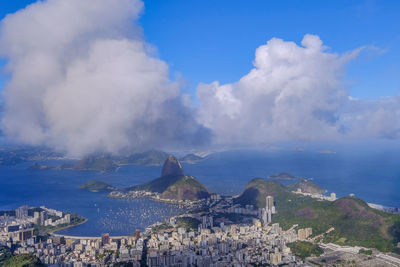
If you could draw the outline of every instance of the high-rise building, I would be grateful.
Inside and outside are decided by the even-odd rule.
[[[272,221],[272,213],[273,215],[275,213],[275,209],[273,196],[267,196],[266,199],[266,203],[265,212],[263,218],[264,218],[264,222],[269,223]]]
[[[301,240],[305,240],[306,238],[306,233],[305,229],[298,229],[298,239]]]
[[[272,208],[274,205],[274,200],[272,196],[267,196],[266,199],[266,210],[271,210],[272,212]]]
[[[41,211],[40,214],[40,219],[39,217],[40,225],[44,225],[46,220],[47,220],[47,213],[45,211]]]
[[[65,214],[64,219],[65,217],[65,223],[69,224],[71,221],[71,214]]]
[[[272,222],[272,210],[268,210],[267,213],[267,221],[268,223]]]
[[[109,245],[110,243],[110,235],[107,233],[103,234],[102,235],[102,242],[103,246],[105,245]]]
[[[213,217],[211,216],[202,216],[202,222],[201,227],[202,229],[211,228],[214,226],[213,223]]]
[[[30,208],[26,205],[20,207],[15,210],[16,211],[16,215],[17,219],[23,219],[27,217],[28,217],[28,210]]]
[[[140,231],[138,230],[136,230],[135,235],[135,241],[137,241],[140,237]]]
[[[40,224],[38,225],[42,224],[40,222],[40,213],[36,211],[34,213],[34,223],[36,224]]]
[[[304,229],[298,229],[298,239],[300,240],[304,240],[308,238],[308,237],[312,235],[312,228],[306,228]]]

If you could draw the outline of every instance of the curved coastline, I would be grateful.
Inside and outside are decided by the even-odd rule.
[[[69,225],[62,227],[58,228],[60,229],[55,229],[49,232],[49,234],[56,236],[57,236],[56,232],[66,229],[81,225],[87,222],[88,220],[88,219],[83,217],[84,219],[83,221],[78,223]]]

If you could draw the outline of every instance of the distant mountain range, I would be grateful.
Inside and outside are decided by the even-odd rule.
[[[161,166],[167,159],[169,155],[165,152],[156,150],[149,151],[132,154],[128,156],[95,155],[86,156],[73,164],[64,164],[57,166],[51,166],[37,163],[37,162],[34,163],[27,169],[32,170],[40,170],[61,169],[84,170],[95,170],[103,172],[111,172],[116,170],[119,166],[124,165],[131,165],[154,166]],[[192,154],[188,154],[181,159],[186,162],[195,163],[200,161],[204,158]],[[12,158],[8,159],[12,161]]]
[[[167,158],[168,158],[169,154],[163,151],[155,150],[149,150],[151,151],[147,151],[133,154],[128,156],[116,157],[115,160],[117,164],[122,165],[136,165],[155,166],[159,166],[163,164]]]
[[[30,161],[37,161],[53,159],[59,159],[63,156],[59,153],[57,153],[50,149],[41,147],[0,147],[0,166],[5,165],[14,165],[25,162]]]

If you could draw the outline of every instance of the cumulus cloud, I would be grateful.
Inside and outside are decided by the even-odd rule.
[[[166,149],[185,148],[207,144],[213,136],[214,144],[238,145],[261,144],[279,141],[299,141],[304,140],[321,141],[342,138],[400,138],[400,97],[367,100],[353,99],[345,89],[343,79],[346,63],[354,59],[365,47],[342,54],[332,53],[317,36],[306,34],[300,45],[274,37],[256,50],[253,69],[235,83],[221,84],[217,81],[210,84],[200,84],[197,89],[198,106],[194,109],[188,96],[181,93],[178,83],[171,81],[168,66],[153,54],[154,49],[143,41],[141,28],[135,23],[143,8],[141,0],[100,0],[94,1],[70,0],[45,0],[33,4],[3,19],[0,25],[0,57],[7,59],[6,70],[11,77],[3,89],[0,132],[17,141],[35,145],[47,145],[74,155],[81,155],[96,152],[120,153],[128,150],[157,148]]]
[[[341,121],[344,132],[346,136],[352,139],[364,139],[373,138],[396,139],[400,139],[400,96],[396,96],[392,97],[387,97],[376,99],[356,99],[350,98],[345,108],[342,110]]]
[[[299,45],[276,38],[271,39],[264,45],[258,47],[255,54],[254,67],[249,73],[236,82],[222,85],[217,81],[210,84],[200,84],[197,90],[197,95],[200,103],[199,114],[199,121],[213,130],[216,136],[216,143],[223,144],[259,144],[277,141],[302,140],[322,141],[341,138],[376,137],[392,137],[399,136],[399,99],[374,100],[369,103],[365,101],[351,99],[348,93],[343,86],[343,77],[345,64],[355,58],[363,48],[357,49],[341,55],[329,52],[318,36],[307,34]]]
[[[4,88],[5,111],[1,122],[2,130],[10,137],[29,144],[44,144],[77,155],[98,152],[118,153],[126,149],[180,147],[199,145],[209,141],[210,132],[196,122],[193,109],[183,102],[178,85],[170,80],[168,66],[150,53],[151,49],[142,39],[142,30],[134,23],[144,6],[140,0],[102,0],[92,1],[70,0],[46,0],[31,5],[3,19],[0,29],[0,55],[8,60],[6,68],[11,78]]]

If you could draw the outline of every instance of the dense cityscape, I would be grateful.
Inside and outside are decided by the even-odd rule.
[[[3,212],[0,218],[0,245],[12,250],[15,255],[31,254],[37,257],[43,264],[63,266],[100,266],[120,264],[134,266],[247,266],[250,264],[257,266],[265,265],[278,266],[313,266],[324,261],[324,257],[335,263],[354,263],[371,266],[400,265],[400,259],[368,248],[339,246],[330,243],[324,244],[320,240],[323,235],[313,235],[313,228],[299,229],[296,224],[286,230],[282,229],[278,223],[271,223],[272,218],[277,211],[272,196],[266,196],[266,207],[258,210],[251,205],[244,207],[232,204],[232,197],[222,197],[214,194],[211,198],[192,203],[198,210],[201,206],[203,211],[186,213],[178,216],[171,217],[168,221],[160,222],[148,227],[144,233],[137,231],[130,236],[113,237],[106,233],[99,237],[79,237],[59,235],[52,231],[72,225],[71,214],[44,207],[39,208],[23,206],[13,211]],[[299,256],[297,247],[292,244],[302,244],[298,242],[306,242],[314,247],[307,260]],[[241,223],[234,223],[228,219],[230,215],[241,216]],[[331,228],[326,233],[335,230]],[[52,229],[51,233],[45,230]]]
[[[278,0],[196,0],[2,0],[0,4],[0,267],[351,267],[400,267],[400,1],[354,0]]]

